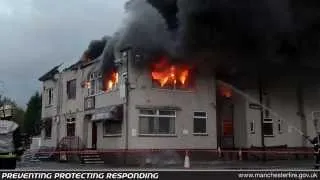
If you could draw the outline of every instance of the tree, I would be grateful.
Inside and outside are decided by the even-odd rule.
[[[41,132],[41,116],[42,100],[41,96],[37,91],[30,99],[27,105],[27,107],[24,118],[24,129],[26,134],[30,136],[36,136],[40,134]]]

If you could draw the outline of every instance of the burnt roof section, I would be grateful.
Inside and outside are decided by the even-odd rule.
[[[75,70],[77,70],[81,64],[82,62],[82,60],[80,60],[75,63],[64,69],[63,70],[63,71],[67,71],[72,70],[70,71]]]
[[[43,82],[44,81],[48,80],[53,79],[54,75],[58,73],[59,73],[59,69],[62,64],[61,64],[57,66],[56,66],[50,70],[50,71],[46,73],[38,79],[38,80]]]

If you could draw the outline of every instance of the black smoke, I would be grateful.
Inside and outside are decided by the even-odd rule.
[[[89,45],[86,51],[85,52],[86,59],[87,58],[92,60],[97,58],[102,54],[105,47],[109,39],[110,41],[111,37],[107,36],[103,37],[102,39],[98,40],[92,40]]]
[[[244,0],[130,0],[125,7],[128,15],[124,22],[124,26],[120,29],[104,50],[104,71],[113,65],[114,55],[123,47],[130,46],[143,52],[145,63],[158,54],[166,54],[174,58],[190,60],[194,63],[205,64],[213,69],[228,72],[253,71],[267,67],[277,67],[281,73],[284,69],[301,67],[306,68],[320,67],[319,59],[320,31],[320,1],[314,0]]]

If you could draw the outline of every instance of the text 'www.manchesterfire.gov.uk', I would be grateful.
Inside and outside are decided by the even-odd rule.
[[[299,173],[300,172],[271,172],[269,173],[240,173],[238,174],[238,178],[243,179],[248,179],[253,178],[257,179],[261,178],[267,179],[272,178],[270,179],[276,178],[280,178],[297,179],[318,179],[318,175],[317,172],[311,172],[307,173],[303,172]]]

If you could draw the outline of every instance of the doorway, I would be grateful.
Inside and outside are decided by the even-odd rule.
[[[76,130],[75,118],[71,118],[73,119],[67,119],[67,136],[75,136],[75,128]]]
[[[218,142],[218,146],[225,149],[233,149],[234,147],[234,105],[231,98],[228,98],[220,96],[217,100],[217,122]]]
[[[95,149],[93,150],[97,149],[97,126],[96,122],[92,122],[92,149]]]

